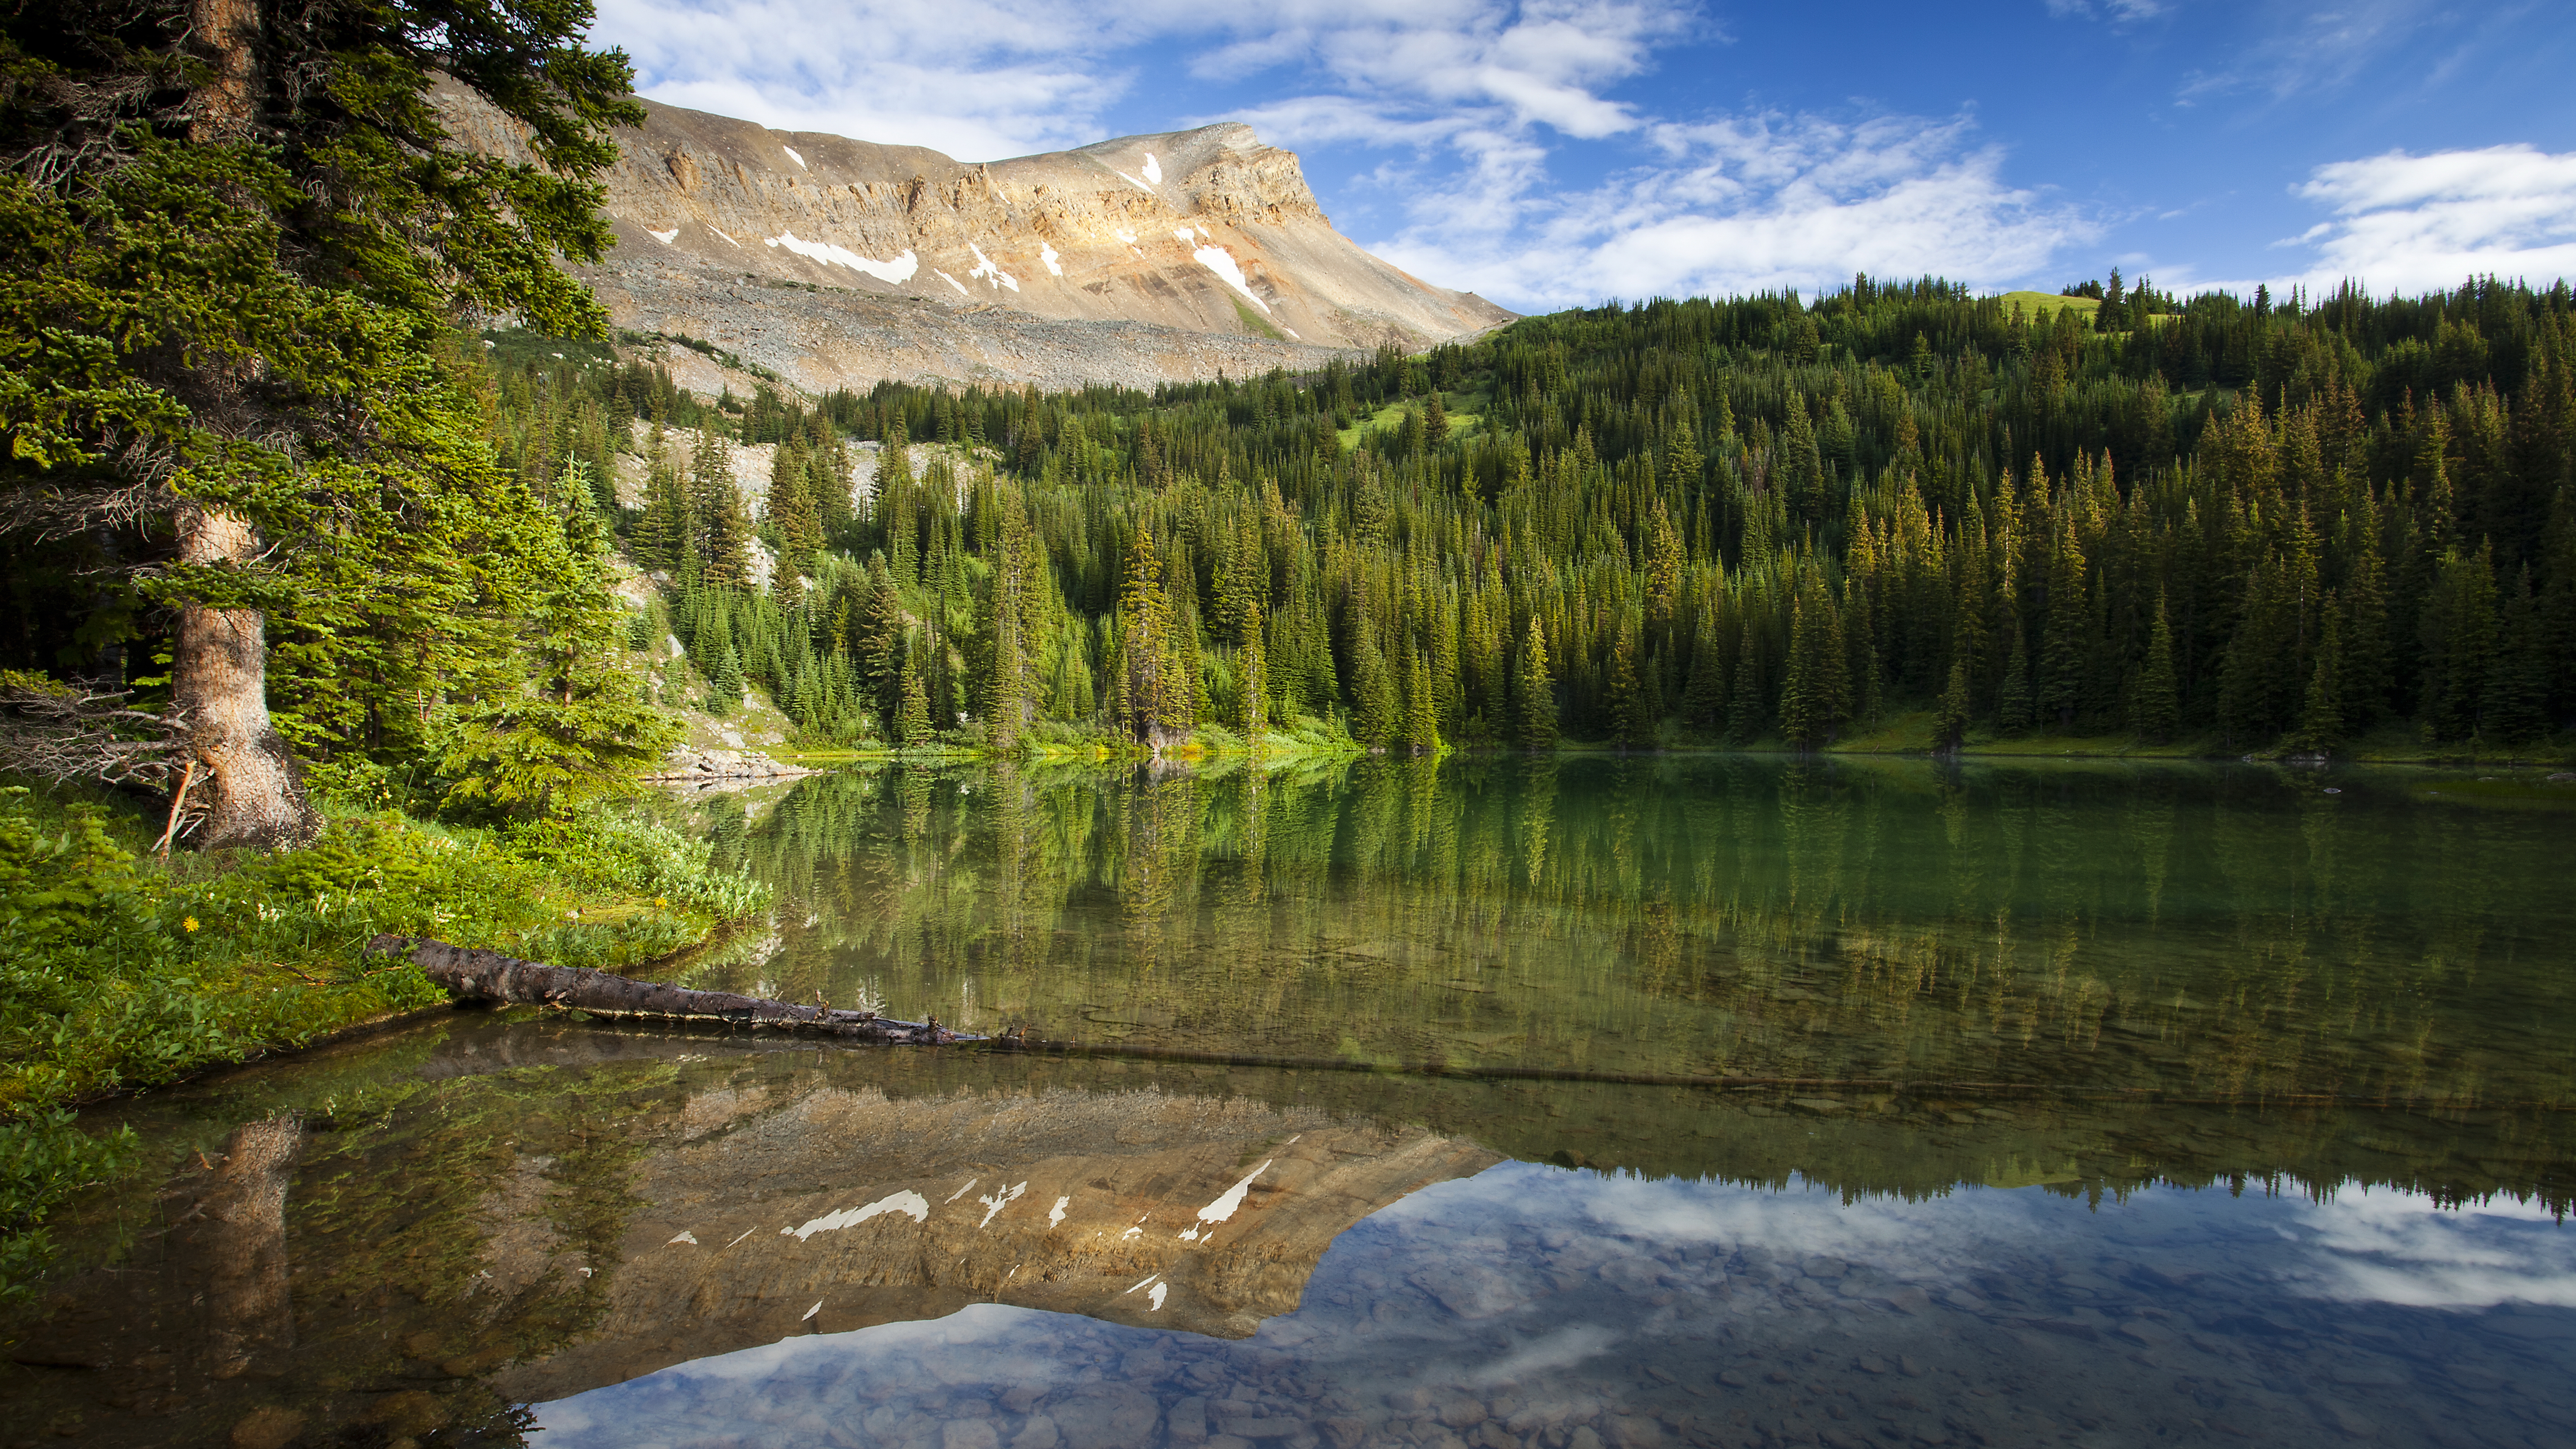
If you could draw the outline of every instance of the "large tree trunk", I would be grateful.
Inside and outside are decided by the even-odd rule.
[[[319,818],[306,799],[297,762],[272,725],[265,695],[264,613],[254,608],[216,609],[188,601],[181,605],[174,650],[173,705],[188,725],[192,752],[204,773],[204,826],[195,843],[202,849],[241,846],[269,848],[304,844],[318,831]],[[181,516],[180,561],[194,565],[248,564],[258,555],[257,538],[248,523],[228,510],[190,508]]]
[[[173,705],[189,728],[191,751],[203,774],[203,827],[194,840],[200,849],[242,846],[269,848],[305,844],[318,830],[319,818],[306,799],[297,762],[271,723],[265,692],[264,612],[256,609],[218,609],[187,602],[181,605],[173,655]],[[204,144],[242,140],[255,132],[261,84],[257,43],[261,21],[257,0],[191,0],[192,39],[212,74],[196,96],[191,138]],[[231,510],[182,504],[178,518],[180,562],[200,566],[247,565],[259,556],[258,538],[249,521]]]

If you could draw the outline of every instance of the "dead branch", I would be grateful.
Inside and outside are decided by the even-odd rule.
[[[54,781],[95,779],[110,784],[140,784],[167,790],[192,757],[185,717],[127,707],[128,692],[96,692],[14,672],[0,673],[0,768]]]
[[[609,1017],[712,1022],[763,1029],[779,1029],[887,1044],[940,1044],[977,1039],[943,1028],[934,1019],[918,1024],[873,1014],[638,981],[603,971],[549,966],[426,939],[380,934],[365,947],[367,956],[410,960],[460,1002],[482,1001],[572,1009]]]

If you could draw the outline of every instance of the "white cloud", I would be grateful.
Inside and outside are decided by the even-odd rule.
[[[1999,150],[1974,145],[1971,121],[1882,116],[1852,123],[1809,116],[1754,115],[1701,124],[1656,126],[1650,137],[1668,160],[1625,173],[1588,192],[1545,194],[1542,154],[1498,144],[1483,152],[1468,183],[1417,202],[1410,226],[1384,250],[1407,269],[1520,306],[1558,306],[1619,298],[1797,288],[1811,294],[1865,271],[1888,278],[1936,274],[1982,286],[2018,281],[2045,267],[2060,248],[2099,235],[2099,225],[2085,213],[2004,181]]]
[[[2230,94],[2253,94],[2277,102],[2344,87],[2358,78],[2364,70],[2430,25],[2456,23],[2456,16],[2434,0],[2345,0],[2322,9],[2303,0],[2273,0],[2253,17],[2264,37],[2235,48],[2235,63],[2188,74],[2176,91],[2176,102],[2185,107]]]
[[[2165,13],[2167,7],[2158,0],[2044,0],[2050,15],[2060,18],[2102,19],[2116,24],[2150,19]]]
[[[2316,1295],[2342,1300],[2387,1302],[2421,1307],[2480,1308],[2510,1302],[2576,1308],[2576,1251],[2550,1210],[2540,1204],[2499,1199],[2446,1210],[2424,1194],[2379,1188],[2346,1191],[2301,1211],[2309,1260],[2290,1276]]]
[[[2299,280],[2323,290],[2348,277],[2366,282],[2374,292],[2414,292],[2455,286],[2471,275],[2491,273],[2545,285],[2561,277],[2576,278],[2576,152],[2551,155],[2526,144],[2412,155],[2402,152],[2320,166],[2293,194],[2331,208],[2332,218],[2278,245],[2315,248],[2316,261]]]

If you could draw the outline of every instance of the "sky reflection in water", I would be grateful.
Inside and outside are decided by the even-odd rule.
[[[2249,1434],[2272,1443],[2563,1444],[2576,1429],[2576,1240],[2546,1212],[2501,1200],[2445,1210],[2423,1194],[2349,1188],[2328,1200],[2159,1187],[2097,1202],[2038,1189],[1969,1189],[1918,1200],[1843,1196],[1799,1182],[1782,1191],[1509,1163],[1402,1198],[1341,1236],[1309,1282],[1303,1306],[1238,1343],[985,1304],[942,1319],[791,1338],[540,1406],[547,1446],[720,1443],[784,1433],[830,1443],[1051,1445],[1249,1442],[1358,1444],[2173,1443]]]

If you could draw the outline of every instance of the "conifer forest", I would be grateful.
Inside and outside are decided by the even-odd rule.
[[[2112,278],[2097,305],[2026,313],[1937,280],[1855,283],[1829,296],[1660,301],[1539,317],[1427,354],[1142,392],[879,388],[795,402],[769,387],[709,402],[680,391],[645,352],[515,345],[460,360],[515,499],[570,519],[576,558],[593,530],[669,581],[665,616],[624,623],[629,648],[669,629],[693,666],[659,687],[722,711],[758,684],[812,745],[1230,742],[1284,732],[1415,753],[1456,746],[1834,745],[1900,714],[1930,712],[1934,747],[2033,733],[2327,754],[2372,737],[2442,752],[2536,746],[2576,716],[2576,331],[2570,292],[2485,281],[2417,298],[2168,296]],[[417,624],[402,608],[283,618],[271,689],[302,747],[324,757],[396,754],[420,680],[395,664]],[[29,598],[16,656],[38,663],[110,630],[77,593]],[[721,440],[773,445],[769,478],[736,479]],[[624,452],[646,480],[621,508],[611,484]]]

